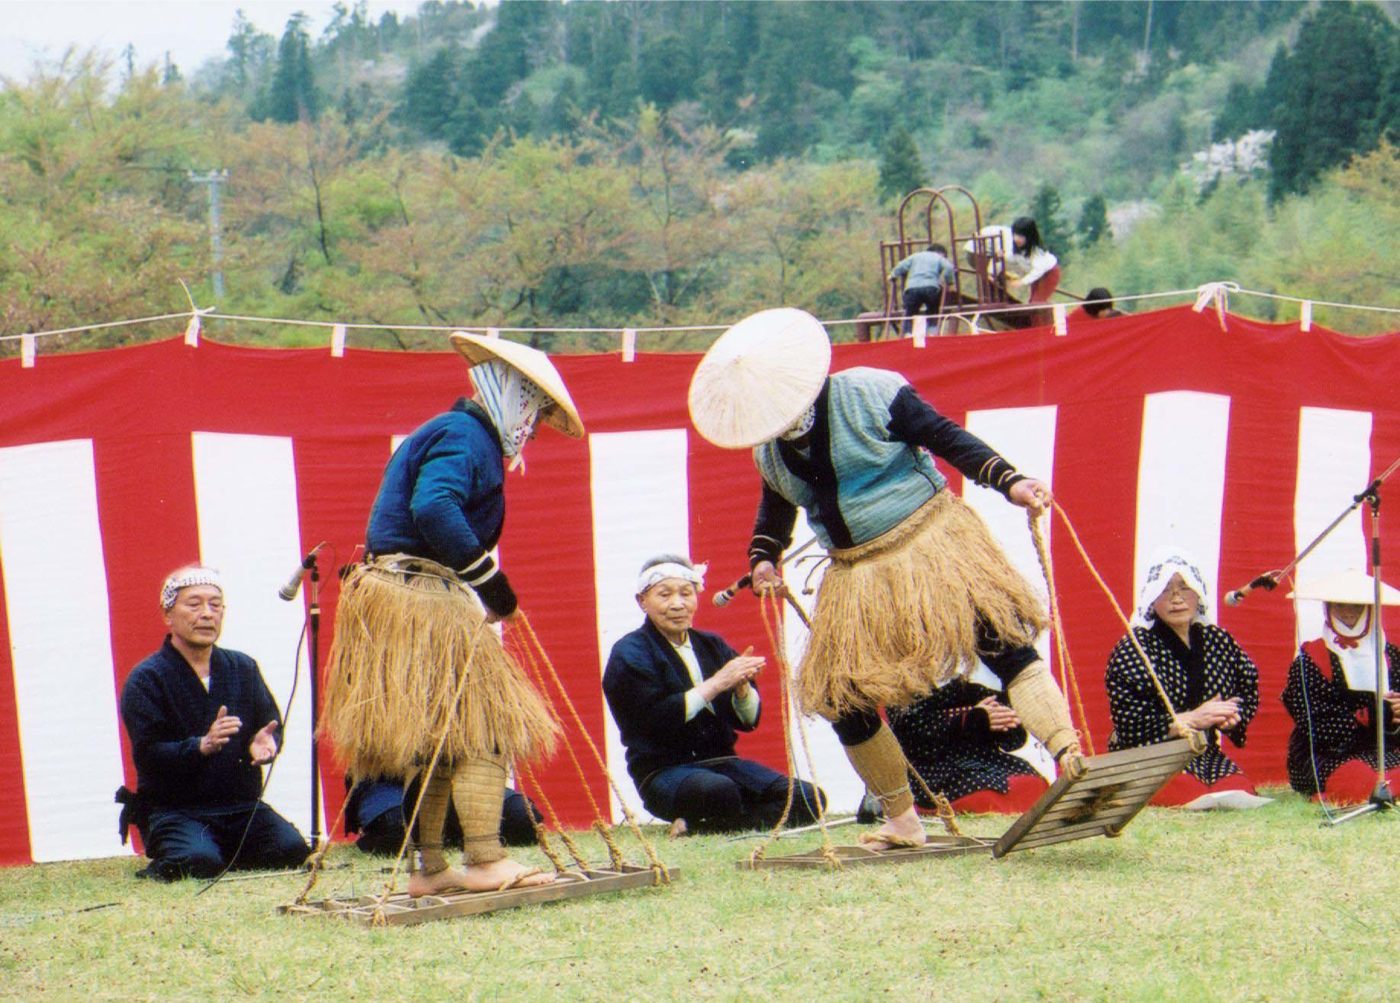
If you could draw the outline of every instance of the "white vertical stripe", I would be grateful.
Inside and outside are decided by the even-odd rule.
[[[803,716],[813,763],[806,761],[795,719],[791,736],[798,775],[815,783],[825,791],[831,812],[850,812],[858,807],[864,793],[864,784],[854,772],[832,727],[824,718]],[[814,544],[783,568],[786,583],[794,596],[810,618],[826,565],[821,559],[826,551],[818,544]],[[784,643],[789,664],[795,669],[800,661],[808,639],[807,629],[798,616],[784,604]],[[778,699],[780,681],[777,677],[780,666],[767,666],[760,679],[767,704],[764,715],[782,715]],[[794,547],[803,545],[813,535],[803,510],[799,509],[793,533]],[[795,697],[796,679],[788,685]],[[812,594],[804,594],[806,586],[814,589]]]
[[[282,746],[264,797],[270,804],[307,834],[310,820],[310,690],[305,646],[297,650],[306,610],[300,594],[295,602],[282,601],[276,594],[306,550],[300,537],[293,446],[291,438],[199,432],[191,434],[201,562],[220,570],[225,583],[227,612],[219,645],[244,652],[257,661],[265,681],[284,714],[295,677],[297,693],[282,733]]]
[[[600,680],[613,644],[644,622],[634,594],[638,571],[647,558],[666,552],[688,553],[689,543],[687,433],[683,428],[649,431],[591,434],[589,438],[593,523],[593,546]],[[626,770],[624,751],[615,721],[609,712],[604,718],[608,769],[633,811],[641,811],[641,799]],[[615,795],[609,794],[614,820],[622,816]]]
[[[967,414],[966,428],[1004,456],[1022,474],[1042,481],[1053,490],[1054,447],[1057,422],[1056,406],[972,410]],[[973,485],[965,480],[963,496],[967,504],[983,518],[1014,566],[1041,596],[1046,596],[1045,581],[1028,523],[1026,510],[1008,502],[1001,492]],[[1043,633],[1036,643],[1043,657],[1048,657],[1049,635]],[[1050,546],[1050,520],[1043,520],[1047,550]]]
[[[1354,496],[1370,482],[1372,418],[1371,412],[1302,407],[1299,416],[1298,471],[1294,510],[1295,553],[1300,552],[1353,503]],[[1366,571],[1369,516],[1363,505],[1346,518],[1295,570],[1294,580],[1303,585],[1332,573],[1351,568]],[[1299,638],[1305,641],[1322,635],[1322,603],[1310,601],[1297,602]]]
[[[1218,577],[1230,402],[1226,396],[1189,391],[1149,394],[1144,400],[1139,471],[1133,592],[1129,605],[1136,605],[1136,592],[1155,548],[1171,544],[1184,548],[1197,559],[1209,593],[1206,604],[1213,618],[1218,611]]]
[[[41,861],[108,856],[125,853],[116,834],[113,793],[123,780],[105,565],[99,523],[92,442],[85,439],[0,449],[0,559],[3,563],[12,662],[32,858]],[[11,803],[5,810],[18,811],[24,806]]]

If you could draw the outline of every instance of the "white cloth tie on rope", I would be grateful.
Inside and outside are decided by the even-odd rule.
[[[1054,327],[1054,332],[1056,336],[1065,336],[1067,333],[1066,309],[1064,303],[1057,303],[1052,306],[1052,312]]]
[[[25,334],[21,336],[21,362],[22,368],[33,368],[35,364],[36,354],[36,338],[34,334]]]
[[[1313,303],[1309,300],[1305,300],[1301,303],[1300,314],[1300,330],[1303,332],[1309,332],[1312,327],[1312,321]]]
[[[621,339],[621,344],[622,362],[629,363],[635,362],[637,338],[637,331],[633,328],[626,328],[622,330]]]
[[[331,335],[331,356],[337,358],[341,358],[345,356],[347,330],[345,323],[337,323],[332,326]]]
[[[1241,291],[1239,285],[1233,282],[1209,282],[1198,287],[1193,312],[1202,313],[1208,305],[1213,305],[1221,330],[1228,331],[1226,317],[1229,293]]]
[[[914,348],[923,349],[926,345],[928,318],[926,314],[916,314],[912,319],[912,336]]]

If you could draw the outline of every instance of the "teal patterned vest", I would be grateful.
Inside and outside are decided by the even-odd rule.
[[[889,437],[890,403],[908,382],[898,373],[861,366],[832,375],[828,380],[827,407],[831,460],[836,474],[839,511],[856,545],[869,541],[895,527],[946,486],[927,451]],[[815,489],[786,466],[776,440],[755,447],[754,460],[765,481],[784,498],[806,510],[808,522],[823,547],[833,547],[824,519]]]

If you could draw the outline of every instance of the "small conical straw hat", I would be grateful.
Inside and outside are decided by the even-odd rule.
[[[723,448],[746,448],[771,440],[792,426],[818,396],[830,367],[831,345],[825,329],[815,317],[797,308],[776,308],[752,314],[729,328],[709,349],[693,374],[688,397],[689,411],[695,427],[706,440]]]
[[[547,394],[556,406],[542,417],[545,422],[568,436],[579,438],[585,434],[584,426],[561,375],[545,353],[526,345],[500,338],[458,331],[451,334],[452,345],[473,365],[493,360],[502,361],[518,370]]]
[[[1373,578],[1368,574],[1357,569],[1347,569],[1298,586],[1295,591],[1288,594],[1288,598],[1370,606],[1374,604],[1375,595]],[[1400,605],[1400,592],[1382,581],[1382,605]]]

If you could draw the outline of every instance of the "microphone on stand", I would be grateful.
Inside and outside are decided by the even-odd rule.
[[[741,591],[752,584],[752,575],[747,573],[730,586],[713,595],[713,604],[717,607],[722,607],[726,605]]]
[[[292,576],[288,579],[287,583],[278,590],[279,597],[286,601],[292,601],[296,598],[303,580],[308,572],[315,564],[317,554],[326,546],[326,542],[322,541],[305,556]]]
[[[1277,588],[1279,572],[1267,572],[1252,580],[1249,584],[1241,588],[1227,593],[1224,598],[1227,605],[1232,606],[1237,606],[1253,591],[1257,588],[1263,588],[1270,591]]]

